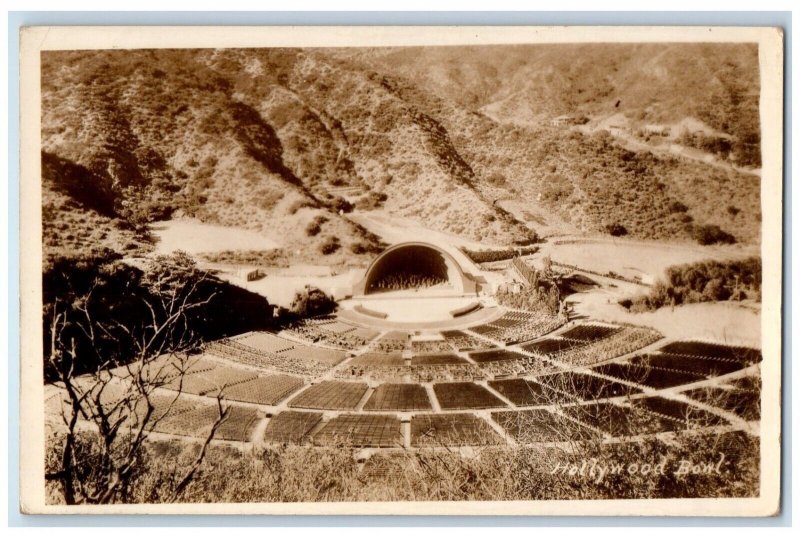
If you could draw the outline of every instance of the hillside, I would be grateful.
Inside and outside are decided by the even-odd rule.
[[[730,136],[744,165],[758,165],[759,121],[758,113],[759,85],[758,50],[751,44],[700,44],[554,44],[483,47],[441,47],[356,50],[343,53],[371,67],[416,81],[427,90],[462,107],[484,113],[500,123],[535,126],[559,115],[570,114],[596,120],[616,115],[638,127],[649,125],[675,125],[677,130],[708,131]]]
[[[742,242],[758,242],[759,175],[641,149],[634,152],[603,130],[551,127],[545,118],[566,113],[590,116],[589,128],[611,114],[623,114],[633,122],[679,122],[691,117],[734,141],[739,156],[757,137],[757,63],[752,48],[709,45],[566,46],[488,47],[477,49],[287,49],[52,52],[42,54],[43,106],[42,129],[46,208],[59,212],[52,221],[45,220],[46,247],[52,251],[108,242],[118,250],[147,249],[147,222],[180,215],[264,233],[299,259],[336,263],[364,260],[379,247],[379,239],[348,218],[350,207],[379,208],[393,215],[414,219],[429,228],[496,245],[534,241],[540,210],[547,210],[590,234],[622,229],[629,235],[648,239],[691,240],[697,226],[716,225]],[[496,203],[508,198],[530,208],[513,216]]]

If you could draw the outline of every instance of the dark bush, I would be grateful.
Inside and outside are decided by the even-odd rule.
[[[671,267],[667,269],[666,279],[656,283],[649,294],[619,301],[620,305],[634,312],[654,310],[664,306],[671,306],[690,303],[753,299],[760,302],[762,273],[761,260],[757,257],[722,262],[718,261],[709,261]]]
[[[718,225],[703,225],[701,226],[695,226],[692,232],[692,236],[700,245],[723,244],[732,244],[737,242],[734,236],[724,231]]]
[[[334,236],[328,236],[319,247],[320,251],[323,255],[328,255],[332,254],[338,250],[341,246],[338,238]]]
[[[608,224],[604,227],[604,231],[609,234],[616,237],[621,236],[625,236],[628,232],[625,226],[618,223],[614,223],[612,224]]]
[[[295,315],[302,318],[310,317],[328,314],[334,311],[337,305],[336,301],[331,297],[318,288],[306,285],[304,289],[296,293],[289,310]]]

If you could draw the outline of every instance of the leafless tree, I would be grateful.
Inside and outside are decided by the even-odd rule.
[[[54,449],[58,457],[48,465],[47,480],[58,482],[66,504],[101,504],[128,501],[137,476],[142,472],[143,456],[150,433],[178,407],[182,405],[184,376],[192,368],[193,358],[190,351],[198,345],[198,335],[191,329],[190,317],[211,301],[215,293],[200,291],[206,275],[184,278],[173,274],[171,279],[156,278],[148,283],[151,292],[140,296],[146,318],[137,324],[120,322],[99,306],[98,283],[91,285],[88,291],[68,300],[56,300],[49,321],[50,340],[45,359],[57,379],[56,384],[62,392],[63,443]],[[193,464],[174,487],[168,500],[175,500],[193,479],[218,428],[229,415],[220,390],[217,400],[218,415]],[[102,358],[89,372],[77,373],[86,344]],[[100,342],[116,342],[121,346],[132,346],[124,361]]]

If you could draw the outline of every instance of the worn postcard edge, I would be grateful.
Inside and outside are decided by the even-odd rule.
[[[20,245],[21,343],[20,358],[20,510],[29,514],[302,514],[479,515],[765,516],[778,514],[780,494],[782,245],[783,125],[783,33],[780,28],[760,27],[486,27],[474,26],[432,27],[155,27],[28,27],[21,30],[20,57]],[[42,254],[40,130],[40,52],[50,50],[163,48],[211,48],[397,46],[474,45],[579,42],[750,42],[759,44],[761,92],[760,103],[762,142],[762,251],[764,280],[762,286],[762,352],[761,487],[760,497],[745,499],[666,499],[549,501],[376,502],[116,505],[104,506],[57,506],[44,504],[44,410],[42,374]]]

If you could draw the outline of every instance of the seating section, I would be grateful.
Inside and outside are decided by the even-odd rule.
[[[227,418],[221,423],[215,433],[214,438],[223,440],[245,442],[249,442],[258,423],[261,419],[257,410],[251,408],[240,406],[229,406]]]
[[[449,352],[454,350],[450,343],[443,339],[440,340],[415,340],[411,342],[411,349],[414,354],[423,354]]]
[[[601,340],[615,334],[621,330],[619,327],[608,326],[592,324],[582,324],[565,331],[560,334],[561,338],[590,342]]]
[[[289,401],[289,407],[296,408],[343,410],[354,410],[369,387],[364,383],[353,383],[337,381],[324,381],[307,389]]]
[[[597,433],[584,425],[577,423],[562,415],[546,409],[533,409],[535,410],[492,412],[491,418],[516,441],[522,443],[559,442],[584,440],[597,437]]]
[[[264,440],[268,443],[295,444],[301,444],[307,439],[308,435],[316,425],[320,423],[323,417],[322,413],[312,412],[290,411],[283,411],[268,421],[264,434]]]
[[[204,438],[208,436],[214,423],[219,419],[219,409],[216,403],[197,403],[190,408],[177,409],[169,413],[164,419],[154,423],[153,428],[155,432]],[[213,438],[220,440],[249,442],[260,418],[256,409],[232,405],[227,410],[228,415],[219,426]]]
[[[701,357],[705,357],[724,360],[729,360],[747,365],[756,363],[761,361],[761,351],[750,348],[703,342],[689,341],[688,342],[680,341],[670,343],[662,347],[657,350],[663,353],[668,353]]]
[[[404,360],[400,352],[388,353],[379,353],[369,352],[352,358],[347,364],[347,366],[363,366],[367,367],[374,366],[390,366],[395,367],[404,365]]]
[[[163,386],[167,388],[185,393],[198,395],[215,394],[221,390],[258,378],[258,374],[253,370],[216,365],[210,369],[176,376]]]
[[[494,344],[489,341],[463,331],[455,330],[449,330],[440,332],[445,340],[451,347],[457,351],[467,351],[491,348]]]
[[[501,443],[502,439],[488,423],[474,415],[467,413],[458,413],[454,414],[440,414],[434,415],[430,414],[416,415],[411,419],[411,445],[415,447],[460,446],[472,446],[493,445]]]
[[[305,346],[301,345],[296,345],[291,349],[287,350],[282,353],[285,357],[292,359],[296,359],[300,361],[313,361],[324,365],[330,368],[342,362],[347,355],[343,352],[326,348]]]
[[[265,405],[275,405],[304,386],[304,381],[300,378],[284,375],[272,375],[270,376],[260,376],[254,379],[228,387],[223,390],[224,397],[229,400]]]
[[[372,349],[383,352],[388,352],[403,351],[407,347],[409,339],[409,333],[401,331],[391,331],[382,336],[376,341],[372,343]]]
[[[452,353],[440,353],[434,354],[418,355],[411,358],[411,366],[423,366],[452,365],[459,365],[468,364],[465,359]]]
[[[656,331],[648,328],[630,327],[620,327],[618,330],[601,339],[592,341],[560,338],[551,338],[525,345],[522,348],[543,358],[557,362],[568,367],[577,366],[586,366],[599,363],[637,351],[658,341],[662,336]]]
[[[261,368],[275,370],[286,373],[310,377],[314,377],[322,375],[344,359],[346,355],[342,352],[323,348],[315,348],[298,345],[288,348],[282,348],[280,353],[267,351],[243,344],[238,340],[222,339],[206,345],[206,352],[222,358]]]
[[[672,420],[681,425],[683,429],[687,429],[697,427],[723,425],[728,423],[725,420],[717,415],[712,414],[683,402],[659,397],[650,397],[641,399],[633,400],[632,404],[637,407],[645,409],[650,412]]]
[[[588,341],[573,340],[558,338],[549,338],[521,346],[523,350],[542,356],[554,356],[574,348],[583,346],[588,344]]]
[[[619,382],[577,372],[562,372],[538,377],[535,382],[578,400],[589,401],[630,395],[641,392],[641,390]]]
[[[718,377],[741,369],[747,365],[739,362],[715,358],[686,355],[664,354],[659,353],[634,357],[629,361],[633,364],[674,371],[694,374],[706,377]]]
[[[489,323],[469,328],[469,330],[486,337],[508,344],[532,340],[555,330],[563,324],[563,319],[543,312],[531,312],[509,311],[500,318]]]
[[[653,351],[662,335],[652,329],[585,321],[549,336],[562,322],[554,317],[527,311],[507,311],[498,319],[473,328],[436,333],[393,330],[382,334],[327,315],[304,321],[279,334],[255,331],[209,343],[202,354],[160,356],[137,371],[137,364],[114,368],[112,381],[103,387],[88,375],[77,380],[79,389],[89,391],[89,400],[105,412],[125,420],[124,427],[134,427],[152,409],[151,432],[206,439],[221,412],[215,397],[221,397],[228,414],[215,431],[214,440],[243,443],[304,444],[359,448],[440,447],[497,445],[513,439],[518,443],[564,443],[605,440],[629,440],[645,435],[715,427],[743,429],[742,421],[760,420],[761,382],[757,365],[762,359],[760,350],[696,341],[671,342]],[[59,414],[67,393],[53,384],[45,402],[49,415]],[[154,390],[147,401],[131,397],[129,388],[140,381]],[[410,415],[409,431],[399,420]]]
[[[414,382],[419,383],[481,379],[483,375],[480,368],[463,360],[457,363],[447,360],[448,364],[420,364],[419,360],[412,359],[412,364],[406,367],[400,358],[397,365],[375,364],[366,364],[360,361],[355,365],[352,361],[341,366],[334,372],[334,376],[339,379],[364,380],[379,382]]]
[[[535,375],[547,372],[553,370],[553,366],[541,358],[524,355],[518,352],[502,349],[496,349],[475,353],[471,353],[470,358],[477,362],[485,376],[514,376]]]
[[[296,345],[293,341],[285,339],[271,333],[265,332],[251,332],[231,338],[232,340],[256,350],[268,353],[280,353],[288,350],[292,348]]]
[[[741,388],[734,385],[726,385],[693,389],[684,393],[688,397],[701,403],[723,409],[747,421],[760,420],[760,390],[750,390]]]
[[[423,386],[415,384],[384,384],[377,387],[364,406],[364,411],[407,411],[428,410],[432,409],[426,390]]]
[[[482,386],[472,383],[463,383],[440,383],[434,384],[433,389],[437,399],[442,409],[482,409],[489,408],[506,407],[505,403]]]
[[[337,445],[357,447],[380,447],[384,448],[395,447],[403,447],[403,442],[399,420],[396,416],[388,415],[340,415],[327,422],[320,431],[313,436],[313,442],[318,445],[333,446]]]
[[[595,403],[591,404],[563,407],[562,411],[564,415],[574,420],[591,426],[614,438],[625,437],[674,431],[680,428],[681,424],[670,417],[655,414],[640,406],[628,406],[609,403]]]
[[[541,406],[559,404],[575,401],[575,397],[573,395],[558,391],[549,386],[532,380],[524,379],[508,379],[504,380],[499,380],[489,381],[488,385],[492,388],[497,391],[516,405],[521,407],[534,406]]]
[[[641,364],[623,363],[609,363],[591,369],[598,373],[632,383],[656,389],[669,388],[692,383],[706,379],[703,375],[696,373],[683,372],[658,368]]]
[[[503,349],[492,349],[492,350],[470,353],[469,356],[472,360],[479,364],[502,361],[515,360],[513,361],[527,359],[527,356],[520,353]]]
[[[379,334],[377,331],[370,331],[342,321],[326,319],[313,319],[302,321],[295,324],[285,332],[295,337],[316,344],[321,344],[347,350],[354,350],[365,346]]]

